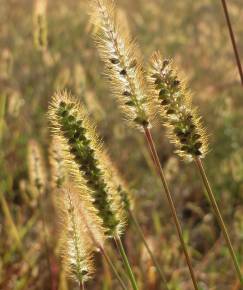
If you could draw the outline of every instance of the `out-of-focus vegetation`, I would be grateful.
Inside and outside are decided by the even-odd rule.
[[[92,37],[93,28],[87,15],[85,1],[49,1],[46,14],[47,26],[47,49],[40,50],[33,39],[35,34],[34,7],[33,1],[2,0],[0,14],[0,206],[0,289],[74,289],[74,285],[64,277],[58,253],[58,237],[52,204],[54,193],[49,185],[45,195],[44,204],[45,217],[49,232],[47,236],[53,274],[51,286],[46,262],[41,219],[36,200],[36,194],[30,185],[27,166],[27,145],[30,139],[36,139],[43,149],[47,176],[51,176],[47,157],[50,140],[46,113],[49,100],[56,90],[66,88],[80,98],[98,125],[98,129],[115,164],[135,193],[135,211],[149,245],[165,270],[171,289],[192,289],[191,283],[166,200],[162,203],[158,193],[161,189],[148,154],[145,141],[139,133],[127,127],[102,75],[103,70]],[[208,127],[210,151],[205,160],[206,167],[240,262],[243,266],[243,118],[243,92],[238,76],[220,1],[210,0],[197,1],[193,0],[176,1],[156,0],[121,0],[119,4],[118,15],[124,23],[128,23],[147,61],[154,50],[158,49],[167,57],[173,57],[189,81],[193,94],[193,101],[199,108],[204,118],[204,124]],[[235,276],[232,264],[218,226],[203,193],[201,182],[194,165],[180,163],[159,124],[153,128],[160,157],[173,193],[184,231],[184,237],[189,244],[195,270],[201,289],[235,290],[240,288]],[[130,224],[124,238],[127,250],[141,289],[160,289],[160,283],[152,263]],[[87,289],[118,289],[118,285],[104,261],[97,257],[97,270],[93,281],[87,284]],[[242,23],[243,5],[241,0],[231,0],[229,4],[231,18],[241,54],[243,53],[243,27]],[[116,261],[117,267],[121,270],[120,261]],[[111,247],[110,254],[115,255]]]

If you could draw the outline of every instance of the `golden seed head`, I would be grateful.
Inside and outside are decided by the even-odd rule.
[[[91,123],[85,111],[77,101],[71,96],[65,92],[54,94],[49,111],[49,115],[53,134],[59,136],[62,145],[65,149],[65,160],[69,160],[68,164],[70,173],[77,179],[79,184],[88,188],[89,196],[98,215],[102,220],[102,224],[106,231],[106,236],[112,236],[122,231],[124,227],[123,209],[120,205],[120,199],[116,192],[113,184],[109,178],[110,174],[109,169],[104,161],[105,155],[103,148],[95,131],[94,127]]]
[[[150,105],[156,111],[161,115],[165,125],[168,129],[169,137],[172,143],[174,143],[176,147],[176,152],[183,158],[190,161],[197,157],[203,158],[207,152],[207,138],[205,130],[201,125],[201,121],[191,103],[191,95],[189,91],[186,87],[185,82],[180,77],[171,60],[167,59],[162,59],[160,53],[154,53],[151,63],[151,68],[149,74],[149,81],[152,99]]]
[[[61,146],[57,136],[54,136],[51,141],[50,147],[49,150],[49,161],[51,168],[51,182],[52,188],[56,189],[61,188],[65,181],[66,177],[66,175],[64,163]]]
[[[123,211],[123,216],[127,216],[129,210],[132,210],[134,207],[134,199],[131,191],[119,173],[117,169],[114,165],[110,159],[108,155],[104,155],[104,162],[106,163],[106,167],[109,168],[108,173],[110,174],[109,179],[112,180],[112,181],[115,193],[116,191],[117,196],[119,196],[120,200],[119,204],[120,204]]]
[[[46,186],[46,177],[45,168],[42,151],[38,143],[34,140],[30,140],[28,144],[28,166],[30,182],[32,188],[39,193],[42,194],[45,192]]]
[[[106,75],[111,85],[112,92],[116,97],[128,121],[132,124],[141,129],[143,127],[149,125],[149,120],[147,108],[147,95],[146,82],[141,64],[141,58],[138,52],[137,46],[134,41],[130,38],[130,34],[118,20],[115,16],[114,11],[114,6],[113,1],[103,0],[94,0],[92,3],[92,10],[91,19],[97,27],[97,32],[95,36],[96,42],[99,50],[100,56],[105,65]]]
[[[47,46],[47,29],[46,10],[47,4],[46,0],[35,0],[34,11],[33,19],[34,33],[34,43],[37,49],[42,51],[46,50]]]
[[[86,228],[79,210],[79,205],[81,202],[78,193],[70,187],[68,187],[63,190],[62,195],[59,200],[59,212],[60,222],[62,225],[62,231],[61,252],[63,259],[65,269],[69,276],[75,280],[80,283],[91,279],[94,272],[93,260],[93,256],[94,246],[90,238]]]

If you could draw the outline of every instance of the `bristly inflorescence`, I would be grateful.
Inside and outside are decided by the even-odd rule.
[[[33,19],[34,33],[34,43],[37,49],[41,51],[42,51],[46,50],[47,46],[47,21],[46,16],[47,0],[35,0],[34,11]]]
[[[107,236],[112,236],[122,231],[124,224],[124,211],[120,204],[120,199],[113,184],[109,178],[109,169],[103,161],[104,152],[93,127],[87,115],[87,114],[78,102],[66,92],[64,92],[55,94],[52,100],[49,113],[53,133],[59,137],[61,141],[61,145],[71,158],[71,171],[80,181],[80,183],[85,182],[84,186],[88,188],[91,196],[91,199],[99,217],[101,218],[103,223],[102,226],[105,228]],[[70,159],[66,154],[65,159]]]
[[[126,214],[131,210],[133,209],[134,205],[134,201],[133,196],[131,191],[128,187],[119,173],[117,169],[113,164],[108,155],[104,155],[104,162],[106,162],[106,166],[110,169],[109,171],[110,175],[109,177],[113,184],[116,191],[120,198],[120,202],[123,209]]]
[[[202,127],[199,116],[197,118],[196,110],[192,108],[191,101],[191,96],[183,81],[179,78],[178,73],[174,67],[172,61],[168,59],[162,59],[160,53],[156,53],[152,56],[151,67],[149,74],[149,81],[151,89],[152,100],[150,105],[154,106],[155,110],[159,111],[163,117],[164,123],[169,130],[169,139],[175,144],[179,155],[187,160],[191,160],[196,157],[203,158],[207,151],[207,140],[205,131]]]
[[[56,136],[54,136],[51,141],[50,147],[49,150],[49,160],[51,167],[51,182],[52,188],[56,189],[54,188],[60,189],[65,182],[67,178],[67,174],[65,170],[65,167],[62,152],[60,145],[59,138]]]
[[[34,140],[30,140],[28,144],[28,165],[29,173],[30,183],[33,189],[38,191],[38,193],[42,194],[45,192],[46,184],[46,177],[45,168],[42,151],[38,143]]]
[[[131,39],[128,31],[125,31],[124,26],[118,22],[114,14],[114,6],[113,1],[105,0],[92,0],[92,21],[97,27],[97,32],[95,36],[96,41],[100,54],[101,58],[105,64],[107,77],[111,84],[112,91],[117,97],[117,99],[123,110],[128,120],[134,125],[139,128],[149,125],[149,120],[147,106],[146,80],[145,80],[140,58],[136,44]]]
[[[79,211],[78,204],[80,204],[79,195],[73,189],[68,187],[64,189],[60,203],[59,212],[60,217],[60,221],[62,225],[62,251],[63,261],[65,265],[65,268],[70,277],[74,279],[79,283],[85,282],[91,278],[94,271],[93,263],[92,258],[93,256],[94,246],[87,233],[86,227],[81,216]]]

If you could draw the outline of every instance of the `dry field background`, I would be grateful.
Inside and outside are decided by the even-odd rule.
[[[167,203],[159,195],[161,188],[148,153],[143,135],[127,125],[103,76],[103,65],[100,61],[92,35],[94,28],[90,23],[85,1],[63,0],[49,0],[46,12],[48,49],[40,51],[32,39],[35,34],[34,15],[34,2],[29,0],[0,0],[0,198],[0,290],[39,289],[76,289],[76,284],[70,279],[65,279],[61,270],[61,260],[57,253],[58,243],[55,216],[52,206],[54,193],[49,185],[44,200],[44,213],[48,230],[47,235],[54,277],[50,283],[46,264],[42,225],[35,195],[30,185],[27,160],[27,144],[34,138],[42,148],[45,161],[45,172],[50,181],[50,165],[48,159],[48,149],[51,141],[47,116],[48,104],[55,91],[64,88],[76,95],[86,107],[97,124],[97,129],[115,165],[135,195],[135,212],[149,245],[165,272],[171,290],[186,290],[193,289]],[[193,94],[193,104],[197,105],[209,135],[209,152],[205,159],[205,165],[221,211],[228,228],[239,262],[243,266],[243,94],[220,0],[186,0],[182,1],[170,0],[119,0],[117,14],[125,25],[129,25],[132,33],[139,45],[146,63],[153,51],[159,49],[165,57],[173,57],[178,66],[186,77]],[[200,178],[193,163],[184,163],[176,155],[166,136],[163,127],[158,123],[153,126],[153,133],[166,176],[172,190],[184,235],[192,257],[194,269],[201,289],[240,290],[226,246],[218,225],[205,197]],[[151,261],[132,224],[128,222],[127,229],[122,237],[140,289],[164,289]],[[116,279],[100,255],[95,254],[96,272],[93,279],[85,285],[87,289],[119,289]],[[228,0],[228,6],[241,57],[243,57],[243,4],[241,0]],[[122,264],[111,242],[107,242],[108,251],[123,276]]]

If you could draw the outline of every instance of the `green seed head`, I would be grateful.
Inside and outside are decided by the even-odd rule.
[[[151,102],[151,107],[158,112],[163,117],[164,123],[168,129],[170,139],[176,146],[178,155],[188,160],[191,160],[196,157],[204,157],[207,151],[207,140],[205,131],[202,127],[199,116],[197,118],[196,110],[192,108],[190,92],[186,88],[184,82],[179,78],[178,73],[174,68],[171,60],[165,59],[164,61],[159,53],[155,53],[152,58],[151,69],[149,75],[149,81],[153,98]]]
[[[115,191],[112,183],[109,179],[109,168],[106,167],[103,161],[104,153],[96,133],[87,116],[87,114],[78,103],[77,101],[65,92],[58,93],[53,97],[49,114],[52,125],[53,133],[62,137],[62,141],[66,144],[66,149],[71,157],[79,173],[90,191],[93,205],[97,210],[97,214],[103,220],[103,226],[106,230],[106,235],[111,236],[115,233],[119,233],[123,226],[122,209],[120,208],[119,199]]]

